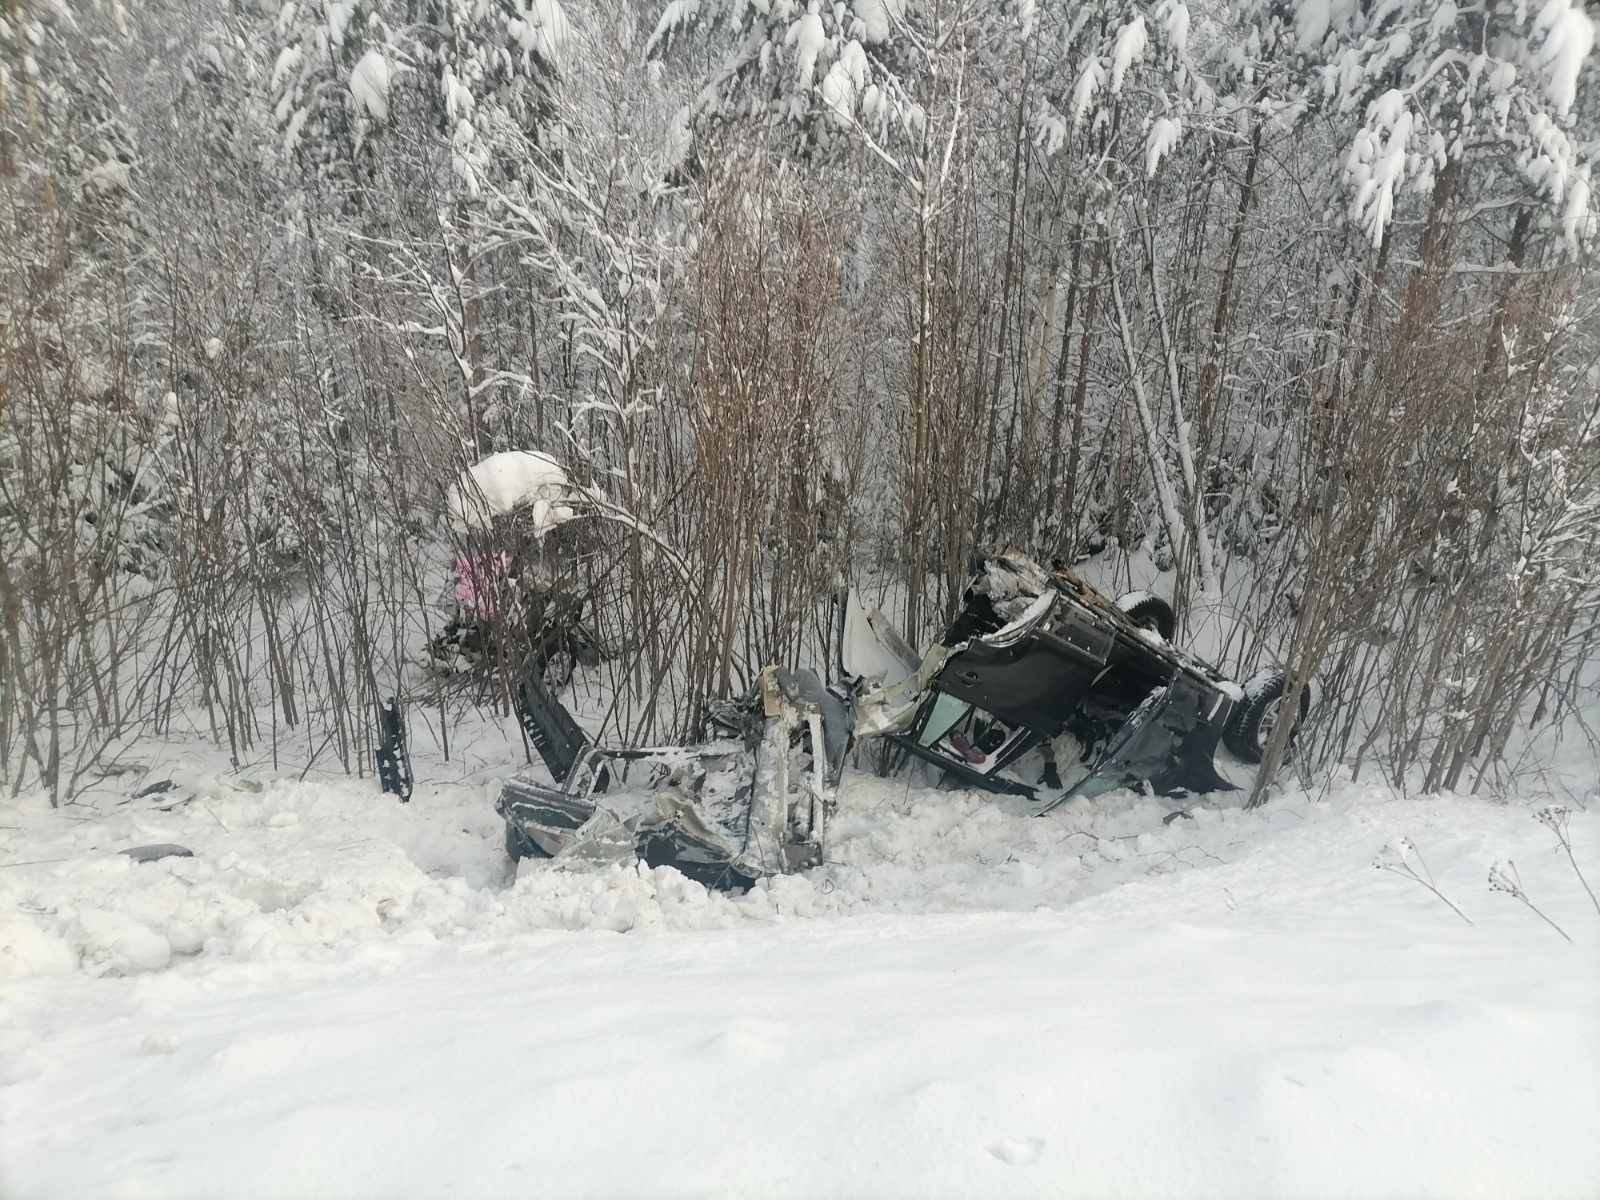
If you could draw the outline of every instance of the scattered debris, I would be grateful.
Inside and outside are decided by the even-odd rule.
[[[409,802],[413,788],[413,775],[403,714],[398,698],[392,696],[381,709],[379,722],[380,744],[373,754],[382,792],[399,796],[401,803]]]
[[[1215,770],[1214,753],[1223,740],[1245,761],[1256,761],[1285,687],[1282,671],[1242,687],[1140,622],[1159,619],[1153,596],[1118,604],[1066,570],[1048,570],[1009,550],[981,559],[956,618],[920,661],[883,618],[847,597],[840,611],[838,681],[825,685],[814,671],[768,667],[746,700],[715,703],[708,714],[732,739],[686,747],[603,747],[591,742],[536,670],[520,686],[518,713],[554,784],[522,774],[506,782],[498,800],[510,856],[613,862],[635,855],[650,865],[669,865],[712,886],[748,887],[756,878],[799,870],[823,860],[825,828],[845,756],[853,741],[886,738],[903,766],[913,757],[932,764],[954,781],[1035,801],[1041,816],[1062,803],[1131,785],[1169,796],[1236,789]],[[1055,758],[1057,742],[1076,746],[1064,783]],[[1036,749],[1043,764],[1034,777],[1022,777],[1023,757]]]
[[[119,852],[137,863],[157,861],[169,857],[193,857],[193,851],[186,847],[175,843],[157,843],[123,850]]]

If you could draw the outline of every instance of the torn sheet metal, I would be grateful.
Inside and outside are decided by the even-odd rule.
[[[505,783],[496,807],[508,823],[508,845],[515,852],[589,864],[642,860],[651,865],[669,865],[710,886],[744,887],[761,877],[804,869],[821,861],[829,811],[833,806],[850,734],[848,706],[824,689],[813,673],[767,668],[759,678],[747,738],[687,747],[610,749],[584,739],[562,706],[533,678],[524,685],[524,720],[538,731],[534,743],[558,783],[549,783],[525,774]]]

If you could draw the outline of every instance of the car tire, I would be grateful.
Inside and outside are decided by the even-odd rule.
[[[1170,604],[1160,597],[1147,592],[1137,591],[1123,594],[1117,598],[1116,605],[1134,624],[1158,633],[1164,641],[1171,641],[1176,631],[1176,615]]]
[[[1245,763],[1257,764],[1262,761],[1267,743],[1278,720],[1287,684],[1287,675],[1280,669],[1273,668],[1258,672],[1245,683],[1245,698],[1240,702],[1224,734],[1224,741],[1236,757]],[[1295,727],[1296,732],[1304,720],[1310,707],[1310,688],[1301,689]],[[1294,736],[1291,730],[1291,745]]]

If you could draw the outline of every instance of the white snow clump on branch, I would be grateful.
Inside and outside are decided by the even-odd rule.
[[[352,69],[349,88],[359,107],[365,110],[374,120],[383,121],[387,118],[391,74],[389,65],[382,53],[375,49],[369,49]]]
[[[446,510],[451,526],[459,530],[481,530],[489,528],[494,518],[526,509],[537,537],[578,515],[568,502],[578,494],[564,468],[550,456],[534,451],[516,450],[493,454],[471,467],[446,495]]]

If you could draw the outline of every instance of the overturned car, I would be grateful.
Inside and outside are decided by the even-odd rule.
[[[1285,680],[1281,671],[1262,672],[1243,686],[1170,644],[1172,613],[1163,601],[1142,592],[1111,600],[1068,571],[1045,569],[1019,553],[1007,552],[981,558],[955,621],[919,659],[880,616],[847,600],[842,614],[837,682],[825,684],[812,672],[766,668],[753,694],[712,714],[726,737],[694,747],[608,748],[593,743],[537,677],[523,682],[518,713],[553,782],[522,774],[505,783],[498,801],[511,857],[548,856],[563,860],[624,861],[637,857],[652,865],[670,865],[711,886],[747,886],[759,877],[814,867],[824,856],[826,827],[849,746],[868,737],[888,740],[890,765],[920,758],[961,783],[1027,798],[1044,814],[1071,799],[1133,784],[1172,796],[1234,789],[1214,765],[1219,744],[1244,762],[1258,762],[1282,708]],[[1309,697],[1303,692],[1295,723],[1304,718]]]

